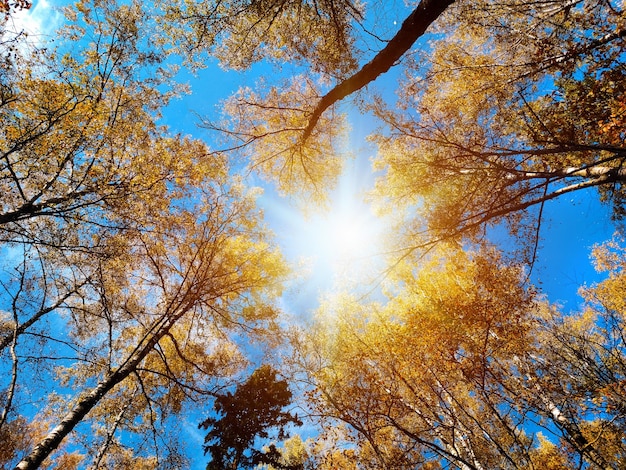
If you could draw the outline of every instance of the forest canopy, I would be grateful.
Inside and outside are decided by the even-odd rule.
[[[0,435],[0,468],[188,468],[196,464],[204,442],[185,442],[199,424],[207,430],[208,468],[325,469],[620,469],[626,458],[626,324],[626,247],[621,232],[626,209],[626,54],[626,4],[618,0],[425,0],[410,2],[319,0],[120,1],[84,0],[62,4],[62,28],[32,35],[20,23],[41,6],[36,2],[0,1]],[[366,291],[340,286],[312,312],[293,312],[288,291],[304,268],[286,257],[262,204],[263,188],[299,205],[333,204],[330,195],[351,159],[349,142],[362,134],[352,123],[364,123],[374,156],[367,170],[374,184],[366,197],[387,221],[385,264]],[[545,208],[555,202],[596,201],[609,207],[592,221],[610,225],[616,235],[595,245],[591,256],[600,280],[580,287],[580,304],[566,309],[531,281],[544,234]],[[243,86],[225,93],[218,110],[212,110],[184,80],[195,72],[211,87],[220,67]],[[178,99],[194,99],[197,115],[170,116]],[[163,124],[178,119],[199,124],[189,132]]]

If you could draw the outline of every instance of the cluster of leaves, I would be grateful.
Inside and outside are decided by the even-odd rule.
[[[597,248],[596,261],[611,272],[607,280],[584,291],[589,302],[583,311],[565,316],[524,285],[520,267],[507,264],[491,249],[474,253],[445,251],[445,256],[436,256],[417,276],[398,279],[403,288],[384,305],[366,305],[349,298],[333,304],[332,319],[299,339],[297,364],[311,383],[313,414],[327,417],[329,427],[335,421],[345,422],[354,433],[343,437],[355,445],[352,459],[367,468],[444,468],[448,465],[464,469],[513,468],[616,468],[625,454],[626,410],[621,389],[625,376],[624,256],[622,245],[611,244]],[[353,468],[349,464],[335,468]]]
[[[547,2],[480,2],[476,4],[454,3],[438,25],[439,36],[429,49],[423,49],[406,61],[406,78],[401,85],[398,106],[394,109],[381,101],[374,102],[372,109],[389,127],[389,132],[373,137],[380,149],[376,167],[387,172],[379,182],[378,191],[394,209],[405,200],[422,201],[423,207],[409,235],[415,239],[414,246],[451,237],[482,237],[486,225],[506,221],[522,243],[533,243],[536,239],[532,231],[538,226],[543,204],[554,198],[591,187],[599,187],[604,199],[612,201],[616,217],[621,215],[624,150],[624,132],[618,121],[623,100],[623,70],[624,12],[608,1]]]
[[[214,407],[217,417],[212,416],[200,423],[199,428],[210,429],[205,438],[204,452],[210,454],[211,459],[207,467],[208,470],[216,470],[230,468],[253,468],[260,464],[270,464],[276,468],[291,470],[290,466],[281,464],[281,455],[273,444],[266,453],[253,448],[258,439],[268,439],[270,430],[277,430],[276,439],[283,440],[288,437],[287,425],[301,426],[302,422],[297,416],[282,410],[291,404],[292,394],[285,379],[277,379],[277,372],[270,365],[264,365],[254,371],[248,379],[237,387],[234,393],[219,394],[215,400]]]
[[[287,62],[298,62],[316,71],[335,76],[344,76],[357,67],[351,32],[354,20],[361,21],[363,5],[351,0],[267,0],[251,2],[236,0],[216,2],[187,2],[176,0],[158,3],[164,13],[159,19],[165,35],[176,45],[179,52],[197,66],[205,65],[197,58],[208,52],[218,59],[224,67],[242,70],[261,60],[270,60],[281,65]]]
[[[30,9],[32,5],[32,2],[27,0],[17,0],[12,2],[9,0],[3,0],[0,4],[0,13],[4,13],[4,20],[7,21],[13,12],[26,9]]]

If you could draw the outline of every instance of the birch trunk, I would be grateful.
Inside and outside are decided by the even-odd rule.
[[[603,470],[614,470],[600,453],[594,446],[581,432],[577,424],[563,413],[556,403],[551,399],[542,386],[533,372],[527,365],[522,363],[520,358],[516,357],[515,361],[518,366],[524,373],[528,382],[530,383],[537,397],[543,405],[548,415],[559,429],[563,430],[568,440],[575,448],[595,466]]]
[[[48,435],[16,466],[14,470],[33,470],[38,468],[43,462],[60,444],[63,440],[74,428],[99,402],[107,393],[133,373],[141,362],[185,312],[183,312],[164,321],[163,327],[157,329],[153,335],[142,348],[136,350],[128,360],[114,372],[110,374],[80,400],[74,407]]]

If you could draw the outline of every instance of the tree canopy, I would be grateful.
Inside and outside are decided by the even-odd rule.
[[[535,291],[524,286],[520,266],[507,265],[492,251],[450,253],[424,268],[417,277],[402,278],[403,290],[385,304],[364,305],[348,298],[334,307],[334,321],[307,333],[299,345],[297,364],[309,379],[315,394],[311,404],[314,414],[345,422],[356,433],[348,439],[356,444],[357,461],[369,468],[428,468],[434,462],[464,469],[513,468],[572,468],[580,465],[595,468],[615,468],[624,452],[623,408],[612,400],[623,401],[611,392],[623,379],[623,310],[610,299],[624,298],[612,289],[623,288],[621,268],[612,263],[624,263],[617,253],[624,248],[613,244],[597,248],[597,261],[603,269],[616,269],[607,280],[584,291],[589,302],[581,312],[566,315],[536,295]],[[610,266],[603,263],[607,257],[612,259]]]
[[[297,416],[283,409],[291,405],[292,394],[286,380],[277,378],[277,372],[271,366],[266,364],[255,370],[247,380],[236,387],[234,393],[219,394],[215,399],[214,408],[219,417],[210,417],[201,422],[199,428],[210,429],[205,438],[204,453],[209,453],[211,460],[207,466],[208,470],[247,468],[253,468],[262,463],[288,469],[288,467],[280,464],[280,454],[274,445],[266,452],[255,449],[256,439],[267,439],[272,431],[278,440],[284,440],[289,436],[286,426],[291,425],[303,425]]]
[[[380,0],[283,0],[153,1],[79,0],[65,7],[62,30],[32,39],[14,21],[39,5],[25,1],[0,1],[0,405],[0,468],[184,468],[190,464],[180,428],[205,428],[209,468],[535,469],[622,468],[626,453],[624,317],[626,313],[625,246],[621,231],[625,208],[626,14],[624,2],[608,0],[420,0],[401,5]],[[294,325],[282,290],[292,276],[258,203],[257,175],[280,194],[311,203],[325,200],[343,171],[355,116],[367,116],[369,139],[375,151],[371,169],[375,183],[369,196],[380,212],[397,216],[389,230],[388,263],[372,298],[347,291],[322,304],[309,323]],[[593,260],[603,280],[581,287],[581,304],[569,310],[553,303],[530,279],[541,237],[545,205],[565,196],[596,199],[610,206],[616,237],[594,247]],[[237,74],[263,68],[263,78],[226,95],[218,113],[200,108],[200,131],[184,136],[162,125],[172,101],[189,92],[180,72],[198,73],[214,64]],[[314,438],[288,437],[290,425],[308,424]],[[512,247],[491,237],[493,230],[507,230]],[[285,411],[293,402],[305,415]]]

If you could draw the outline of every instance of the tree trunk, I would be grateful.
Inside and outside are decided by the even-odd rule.
[[[519,357],[515,357],[515,363],[520,369],[533,390],[535,395],[541,402],[550,419],[555,423],[557,427],[563,431],[568,441],[590,462],[598,468],[605,470],[613,470],[604,457],[595,447],[593,442],[589,442],[582,434],[577,423],[565,415],[549,396],[539,381],[531,366],[523,363]]]
[[[62,441],[87,414],[90,410],[94,408],[104,396],[136,370],[139,364],[184,313],[183,312],[166,321],[162,327],[158,329],[145,345],[114,372],[109,375],[81,399],[53,430],[17,465],[14,470],[33,470],[38,468],[42,463],[59,445]]]

